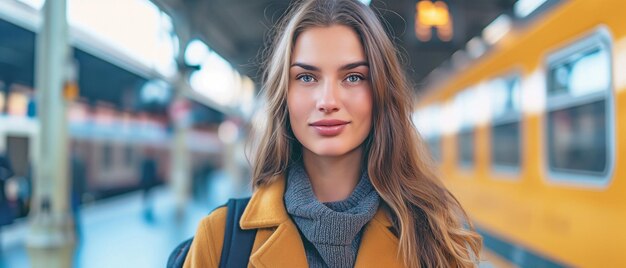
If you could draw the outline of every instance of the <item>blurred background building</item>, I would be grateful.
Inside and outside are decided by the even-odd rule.
[[[90,0],[0,0],[0,267],[163,267],[172,248],[193,234],[200,219],[230,197],[250,195],[250,169],[244,153],[247,138],[262,115],[262,100],[257,98],[261,81],[261,58],[269,30],[292,2],[287,0]],[[616,0],[376,0],[364,2],[375,8],[398,47],[415,91],[414,123],[430,148],[443,179],[466,208],[486,241],[482,267],[625,267],[626,232],[620,230],[626,223],[624,195],[626,168],[619,164],[626,152],[619,136],[626,136],[626,106],[618,103],[626,101],[626,1]]]

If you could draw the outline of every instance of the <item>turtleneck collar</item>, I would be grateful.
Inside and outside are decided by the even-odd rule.
[[[290,167],[287,179],[287,185],[284,197],[287,211],[294,221],[303,235],[315,248],[326,265],[330,267],[353,267],[360,241],[361,230],[373,217],[377,210],[380,202],[379,196],[371,184],[367,172],[363,172],[360,179],[351,195],[345,200],[336,202],[322,203],[315,196],[308,176],[301,162]]]

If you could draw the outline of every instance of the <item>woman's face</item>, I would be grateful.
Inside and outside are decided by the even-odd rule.
[[[312,153],[319,156],[341,156],[359,149],[371,130],[372,104],[372,96],[368,64],[363,47],[358,36],[351,28],[339,24],[327,27],[313,27],[306,30],[299,35],[294,45],[289,73],[288,97],[287,101],[290,121],[292,129],[297,139],[303,146],[303,153]]]

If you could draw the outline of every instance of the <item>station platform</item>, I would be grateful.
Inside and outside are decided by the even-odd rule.
[[[216,198],[202,204],[196,201],[188,203],[184,215],[178,215],[175,208],[174,195],[168,187],[160,187],[153,190],[152,195],[152,216],[144,212],[144,206],[141,192],[134,192],[96,203],[83,206],[81,213],[80,237],[77,244],[74,262],[74,267],[165,267],[169,254],[177,244],[193,235],[200,220],[204,216],[220,204]],[[30,267],[24,242],[28,231],[26,221],[24,220],[2,229],[2,252],[0,256],[0,268],[15,268]]]

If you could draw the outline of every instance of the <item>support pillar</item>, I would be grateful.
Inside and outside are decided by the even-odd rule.
[[[191,110],[190,103],[185,97],[185,90],[189,87],[188,80],[191,71],[185,67],[184,60],[184,56],[186,47],[191,37],[191,32],[190,27],[186,20],[178,19],[174,25],[176,34],[179,38],[178,55],[177,60],[179,68],[174,88],[174,101],[170,108],[170,117],[173,127],[173,133],[171,146],[170,175],[170,184],[175,194],[176,210],[179,215],[183,214],[187,203],[190,199],[190,192],[192,184],[190,157],[188,147],[188,133],[191,126]]]
[[[179,215],[183,213],[189,199],[191,184],[191,168],[188,147],[188,132],[191,124],[190,103],[177,91],[175,101],[171,108],[172,119],[173,123],[173,137],[171,147],[171,184],[175,194],[176,206]]]
[[[70,187],[68,169],[68,146],[66,106],[63,96],[63,88],[68,74],[67,72],[71,57],[71,52],[68,42],[68,30],[66,0],[45,1],[42,11],[43,19],[41,30],[37,36],[35,85],[38,102],[38,110],[39,132],[37,144],[39,152],[35,165],[36,169],[33,187],[33,206],[29,216],[30,228],[27,238],[26,243],[32,267],[73,267],[72,262],[74,243],[73,223],[69,205]]]

